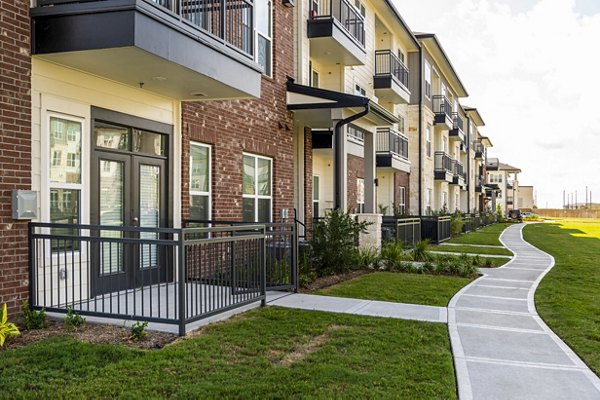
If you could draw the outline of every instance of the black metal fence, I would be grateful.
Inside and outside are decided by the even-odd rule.
[[[434,171],[448,171],[453,173],[453,159],[446,153],[442,151],[436,151],[434,154]]]
[[[400,241],[407,247],[410,248],[414,247],[416,243],[421,240],[421,220],[418,218],[398,218],[391,216],[383,216],[382,221],[382,239],[387,242],[393,239]]]
[[[463,129],[464,125],[463,120],[458,113],[459,112],[453,112],[452,115],[453,125],[453,129],[463,131]]]
[[[272,288],[296,287],[297,283],[297,269],[296,265],[297,243],[295,225],[266,228],[264,224],[254,224],[231,226],[217,226],[177,229],[41,223],[31,223],[29,228],[30,290],[30,305],[37,309],[44,308],[50,312],[64,313],[70,308],[83,315],[152,322],[176,325],[180,334],[184,334],[189,324],[208,317],[258,302],[266,303],[267,277]]]
[[[435,114],[445,114],[448,118],[452,119],[452,115],[453,111],[452,106],[449,100],[445,96],[441,95],[434,95],[432,99],[433,103],[433,110]]]
[[[451,216],[420,216],[421,224],[421,235],[422,239],[427,239],[436,244],[450,239],[451,235]]]
[[[376,135],[376,152],[381,153],[391,153],[398,156],[403,159],[408,160],[408,138],[405,136],[389,128],[378,128]]]
[[[389,50],[375,50],[375,76],[391,76],[404,86],[408,88],[408,81],[409,73],[408,69],[402,61],[394,54]]]
[[[359,12],[356,7],[347,0],[322,0],[318,2],[311,1],[310,18],[314,20],[333,18],[338,21],[350,35],[354,38],[363,46],[365,45],[365,27],[364,18]]]
[[[467,233],[472,231],[475,229],[474,224],[474,218],[469,214],[465,214],[463,218],[463,224],[462,231],[463,233]]]

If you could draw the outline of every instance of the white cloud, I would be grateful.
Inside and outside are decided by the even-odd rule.
[[[583,192],[588,184],[600,196],[600,55],[597,42],[600,37],[600,12],[582,16],[582,5],[574,0],[543,0],[522,2],[518,0],[462,0],[458,2],[443,0],[395,0],[398,9],[413,30],[436,33],[471,96],[462,103],[479,108],[487,124],[485,131],[495,145],[490,154],[524,170],[520,177],[521,183],[534,185],[537,189],[539,206],[562,206],[562,190]]]

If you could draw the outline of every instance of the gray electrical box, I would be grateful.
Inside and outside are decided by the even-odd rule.
[[[12,195],[12,218],[16,220],[26,220],[37,219],[37,192],[29,190],[13,190]]]

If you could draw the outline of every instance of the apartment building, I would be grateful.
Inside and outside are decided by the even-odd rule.
[[[316,1],[296,4],[296,82],[288,84],[288,108],[294,112],[294,128],[296,136],[296,208],[304,211],[299,219],[309,224],[312,217],[321,217],[329,209],[338,208],[364,214],[406,212],[408,207],[409,178],[410,166],[406,125],[410,95],[408,84],[411,72],[405,64],[409,53],[418,51],[419,43],[392,4],[386,0],[344,0]]]
[[[293,206],[293,148],[292,121],[286,105],[286,81],[293,73],[293,9],[268,0],[196,2],[182,1],[102,1],[36,0],[31,4],[13,0],[2,3],[2,53],[1,76],[9,89],[1,100],[2,197],[0,255],[0,303],[7,303],[12,312],[30,292],[28,257],[27,223],[29,219],[50,223],[108,226],[128,236],[128,229],[141,228],[140,238],[152,240],[163,236],[148,230],[183,226],[184,219],[208,220],[213,218],[269,222],[286,217]],[[166,263],[158,263],[158,245],[149,245],[146,254],[123,250],[121,245],[87,249],[55,241],[35,258],[58,266],[54,272],[37,271],[56,297],[57,287],[70,287],[86,296],[102,295],[109,289],[127,289],[137,278],[154,284],[173,275]],[[11,192],[16,189],[32,190],[37,203],[28,220],[13,220]],[[90,251],[99,253],[74,271],[58,268],[62,260],[55,254],[70,252],[81,255]],[[78,228],[48,228],[47,233],[80,234]]]
[[[519,188],[518,175],[521,171],[519,168],[500,162],[498,158],[487,158],[486,169],[488,185],[491,189],[492,195],[492,209],[495,211],[498,204],[504,214],[511,210],[519,208],[515,202],[518,197]]]
[[[493,147],[490,139],[482,134],[481,129],[485,124],[477,108],[465,107],[467,118],[469,143],[468,170],[469,183],[468,186],[468,203],[465,209],[469,212],[478,213],[491,210],[491,197],[487,196],[488,192],[486,186],[487,180],[486,166],[487,152],[489,148]]]
[[[452,212],[456,210],[465,211],[468,195],[465,169],[468,145],[465,134],[465,110],[460,106],[459,99],[469,95],[435,34],[415,34],[421,45],[420,50],[409,53],[408,66],[411,71],[421,71],[410,75],[409,80],[410,99],[408,127],[409,133],[409,160],[419,160],[412,163],[410,178],[410,210],[412,214],[423,215],[442,210]]]

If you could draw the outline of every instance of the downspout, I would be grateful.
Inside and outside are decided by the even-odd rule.
[[[470,204],[471,182],[471,172],[470,165],[471,161],[470,156],[470,151],[471,139],[470,141],[471,133],[471,122],[470,118],[466,112],[467,124],[468,124],[467,129],[467,141],[466,145],[467,155],[467,208],[466,213],[469,214],[471,209]]]
[[[341,165],[342,157],[340,150],[342,147],[342,137],[341,133],[344,126],[368,114],[370,110],[370,106],[368,102],[364,106],[364,110],[345,119],[340,120],[335,124],[334,129],[335,148],[334,157],[334,209],[341,209],[341,198],[342,194],[338,182],[341,182],[341,179],[347,179],[347,177],[342,177]]]
[[[423,98],[422,94],[423,88],[423,51],[422,46],[419,46],[419,95],[418,126],[418,138],[419,142],[418,149],[418,157],[419,161],[418,166],[419,166],[418,173],[418,216],[424,215],[422,213],[422,201],[423,197],[422,178],[422,165],[423,161],[422,159],[423,155],[422,142],[422,116]]]

